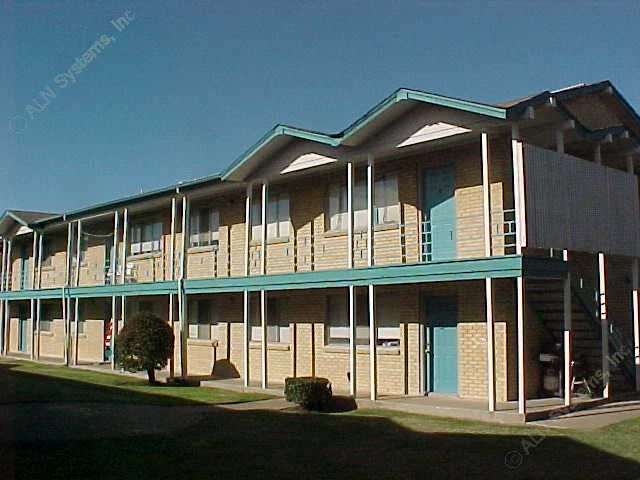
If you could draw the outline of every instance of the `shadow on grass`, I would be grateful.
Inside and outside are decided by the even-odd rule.
[[[64,370],[60,367],[39,366],[30,364],[10,363],[0,363],[0,404],[29,403],[71,403],[75,402],[120,403],[158,405],[201,405],[215,403],[198,399],[199,396],[216,395],[212,390],[202,390],[197,387],[181,387],[164,384],[150,385],[144,379],[78,370]],[[76,377],[68,378],[47,374],[47,368],[54,369],[59,368],[64,375]],[[33,372],[22,370],[24,368],[33,368]],[[228,392],[230,396],[239,395]]]
[[[527,433],[534,430],[522,429],[522,436],[513,433],[498,434],[458,432],[444,433],[441,419],[432,431],[417,431],[401,425],[389,417],[337,415],[307,415],[266,411],[228,411],[215,409],[203,414],[196,423],[186,428],[162,434],[76,441],[20,443],[15,447],[17,478],[181,478],[347,478],[351,480],[361,478],[569,478],[638,478],[640,464],[564,436],[550,436],[525,452],[522,441],[532,442]],[[510,452],[517,452],[519,456],[506,457],[518,463],[517,468],[507,468],[504,457]],[[120,416],[113,421],[126,422],[128,418]],[[497,433],[510,431],[496,426]]]

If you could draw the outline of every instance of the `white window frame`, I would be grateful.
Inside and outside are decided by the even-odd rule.
[[[267,298],[267,344],[290,344],[291,340],[290,336],[291,332],[290,325],[287,321],[284,314],[284,299],[275,297],[277,298]],[[261,342],[262,338],[262,332],[260,312],[260,303],[259,299],[255,299],[251,305],[251,342]]]
[[[219,210],[207,207],[201,207],[196,209],[191,213],[190,226],[190,247],[218,246],[219,242],[220,215]],[[203,217],[207,218],[208,225],[205,227],[201,225]]]
[[[349,345],[349,328],[348,295],[335,294],[327,296],[326,320],[325,325],[325,345]],[[398,316],[398,306],[390,295],[376,303],[376,317],[378,346],[399,346],[400,340],[400,330]],[[369,329],[368,298],[367,294],[358,294],[356,298],[356,344],[366,346],[369,342]]]
[[[163,223],[159,221],[144,221],[132,225],[131,230],[130,255],[135,255],[162,251]]]
[[[268,199],[268,203],[266,211],[267,241],[280,240],[289,240],[291,236],[290,203],[290,198],[288,192],[282,192],[269,195]],[[251,242],[260,242],[262,237],[262,221],[261,198],[254,198],[250,208],[251,238]]]
[[[401,206],[399,201],[398,180],[396,175],[386,175],[376,180],[374,187],[374,225],[396,225],[400,223],[400,210]],[[329,190],[328,215],[328,231],[346,231],[348,226],[347,191],[346,183],[335,183],[330,185]],[[368,223],[367,193],[366,182],[360,181],[354,184],[353,197],[354,229],[358,231],[366,230]]]

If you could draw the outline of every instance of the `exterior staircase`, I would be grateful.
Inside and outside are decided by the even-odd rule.
[[[597,371],[602,369],[601,344],[601,326],[595,292],[588,293],[587,289],[572,284],[571,293],[572,303],[573,358],[581,363],[588,379]],[[527,281],[526,288],[526,296],[528,305],[537,315],[539,320],[549,334],[554,344],[562,346],[563,342],[564,322],[563,318],[564,302],[563,286],[561,281],[538,280],[532,279]],[[626,354],[616,367],[610,363],[610,382],[615,392],[630,391],[635,384],[633,361],[632,356]],[[610,330],[609,341],[610,356],[619,351],[625,345],[632,348],[633,342],[627,341],[620,336],[616,330]]]

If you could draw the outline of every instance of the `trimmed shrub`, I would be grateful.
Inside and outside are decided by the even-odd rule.
[[[298,404],[303,408],[307,410],[323,410],[329,403],[332,397],[332,392],[331,385],[328,379],[319,377],[289,377],[285,379],[285,387],[284,392],[286,400]]]
[[[115,348],[115,359],[118,365],[129,371],[137,371],[144,370],[148,373],[149,384],[155,384],[155,370],[163,368],[167,365],[167,361],[173,354],[174,334],[169,324],[150,312],[139,312],[128,319],[123,328],[116,337]]]

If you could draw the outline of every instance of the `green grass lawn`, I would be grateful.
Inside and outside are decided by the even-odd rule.
[[[628,421],[597,430],[588,432],[516,426],[506,426],[377,410],[366,410],[337,414],[313,414],[296,412],[252,411],[235,411],[213,408],[201,414],[196,421],[163,433],[123,435],[105,438],[77,438],[73,440],[31,441],[14,442],[5,453],[14,460],[16,478],[114,478],[121,479],[210,478],[391,479],[419,478],[430,479],[444,478],[635,479],[640,478],[640,419]],[[60,382],[70,381],[67,376],[53,371],[57,376],[45,379],[41,369],[29,391],[38,390],[37,381]],[[505,465],[505,456],[510,452],[517,452],[523,463],[512,470]],[[109,422],[130,422],[116,410]],[[154,421],[162,423],[172,408],[164,408]],[[93,421],[86,411],[77,412],[84,423]],[[138,383],[125,391],[137,392]],[[143,389],[139,394],[156,395]],[[73,409],[60,414],[75,415]],[[56,390],[47,384],[47,391]]]
[[[211,388],[189,387],[173,387],[164,385],[152,386],[145,380],[134,377],[27,362],[17,361],[0,361],[0,404],[42,402],[89,402],[170,405],[219,404],[253,401],[272,397],[257,393],[242,393]]]

